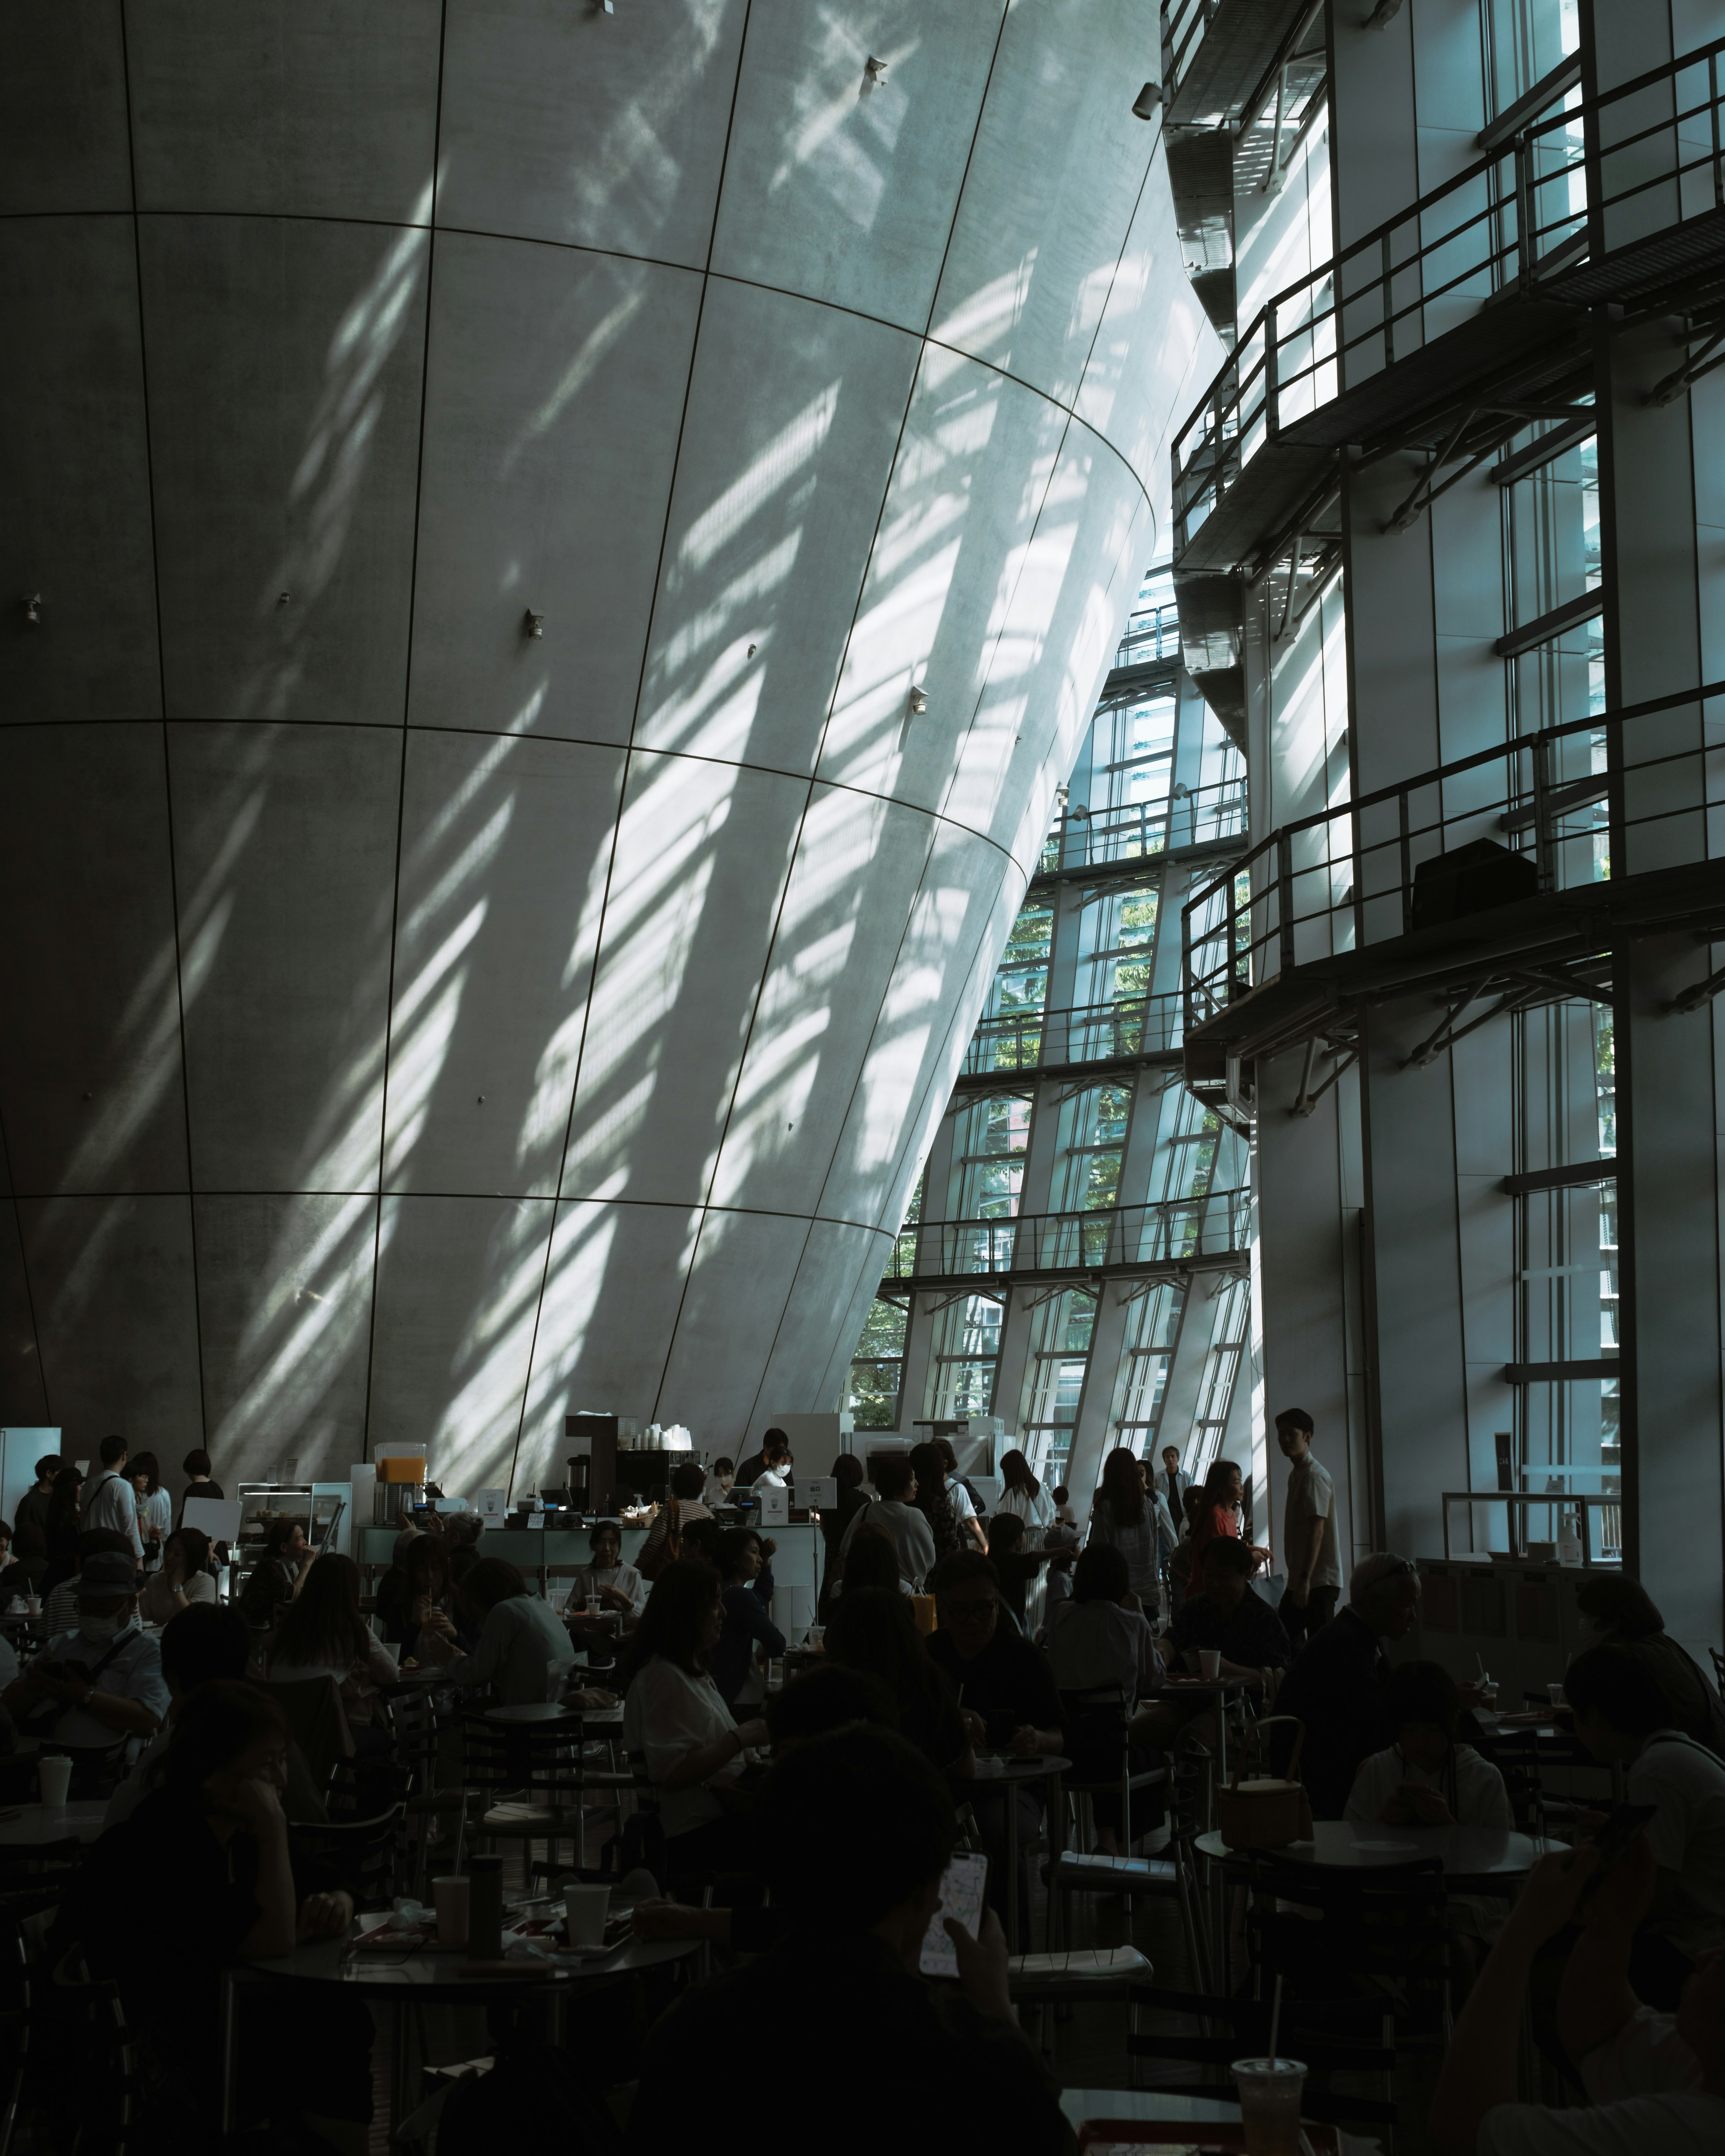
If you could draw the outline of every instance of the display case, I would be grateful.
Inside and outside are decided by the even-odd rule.
[[[234,1590],[237,1595],[261,1555],[270,1529],[282,1519],[299,1525],[313,1550],[321,1548],[350,1502],[348,1486],[336,1484],[241,1482],[237,1488],[241,1507],[239,1540],[234,1550]]]

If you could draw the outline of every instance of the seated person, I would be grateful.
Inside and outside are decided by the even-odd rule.
[[[690,1522],[681,1532],[681,1551],[684,1557],[710,1564],[716,1568],[720,1537],[725,1530],[718,1521],[710,1517]]]
[[[941,1771],[968,1777],[974,1770],[973,1751],[959,1713],[956,1691],[950,1679],[935,1666],[906,1598],[894,1589],[864,1589],[853,1584],[851,1593],[839,1599],[823,1642],[829,1661],[878,1680],[893,1701],[899,1731]]]
[[[927,1643],[931,1659],[961,1691],[962,1717],[973,1748],[1019,1758],[1059,1756],[1063,1741],[1060,1704],[1049,1665],[1034,1645],[1000,1621],[998,1579],[989,1559],[974,1552],[959,1551],[942,1560],[929,1583],[937,1599],[938,1625]],[[988,1897],[998,1909],[1009,1907],[1007,1867],[1010,1841],[1007,1803],[1015,1804],[1020,1856],[1037,1830],[1042,1807],[1042,1785],[1029,1782],[973,1795],[973,1808],[990,1862]],[[1029,1907],[1021,1880],[1020,1908]]]
[[[123,1754],[131,1744],[142,1745],[154,1737],[166,1714],[169,1697],[162,1676],[160,1642],[143,1632],[136,1616],[134,1555],[128,1548],[99,1552],[85,1559],[80,1576],[79,1627],[50,1640],[39,1657],[0,1697],[17,1722],[39,1738],[45,1751],[69,1755],[74,1762],[71,1793],[77,1800],[106,1798],[124,1770]]]
[[[1671,1725],[1725,1759],[1725,1705],[1719,1691],[1682,1646],[1666,1631],[1661,1612],[1640,1583],[1618,1572],[1601,1571],[1586,1577],[1575,1593],[1575,1607],[1584,1621],[1583,1639],[1585,1645],[1615,1644],[1627,1648],[1641,1661],[1671,1705]]]
[[[272,1632],[284,1609],[295,1599],[310,1577],[317,1553],[308,1545],[302,1521],[275,1519],[266,1531],[263,1551],[241,1589],[237,1605],[255,1635]]]
[[[783,1656],[787,1641],[772,1618],[773,1576],[760,1536],[752,1527],[737,1527],[724,1530],[719,1539],[716,1567],[721,1580],[725,1617],[722,1632],[710,1656],[713,1679],[728,1707],[756,1707],[766,1697],[767,1679],[762,1660]]]
[[[1383,1642],[1404,1637],[1417,1616],[1421,1583],[1411,1561],[1389,1553],[1373,1553],[1355,1566],[1349,1583],[1349,1604],[1312,1635],[1283,1681],[1276,1702],[1278,1715],[1297,1717],[1306,1723],[1300,1768],[1316,1819],[1341,1820],[1362,1760],[1385,1748],[1392,1740],[1385,1694],[1390,1667]],[[1285,1727],[1275,1732],[1281,1742],[1273,1745],[1274,1772],[1283,1772],[1291,1740]]]
[[[164,1626],[177,1614],[195,1604],[214,1604],[218,1599],[210,1539],[198,1529],[181,1528],[170,1535],[165,1544],[161,1568],[149,1577],[139,1597],[139,1614],[144,1621]]]
[[[715,1460],[706,1476],[701,1494],[701,1502],[711,1512],[729,1503],[735,1481],[735,1462],[727,1456],[720,1456]]]
[[[385,1642],[400,1645],[403,1662],[418,1661],[422,1630],[434,1611],[449,1621],[459,1645],[470,1653],[477,1643],[478,1628],[458,1609],[448,1537],[410,1532],[398,1538],[394,1563],[379,1584],[376,1604]]]
[[[89,1558],[100,1552],[131,1554],[131,1538],[114,1530],[96,1528],[85,1531],[77,1535],[73,1567],[70,1573],[45,1595],[43,1613],[44,1635],[49,1639],[78,1626],[82,1567]]]
[[[593,1604],[598,1604],[598,1614],[618,1617],[624,1630],[632,1630],[645,1607],[648,1587],[639,1569],[621,1561],[622,1532],[620,1522],[602,1518],[588,1532],[591,1563],[578,1570],[570,1592],[568,1614],[572,1619],[584,1614],[593,1615]]]
[[[203,1684],[244,1681],[250,1657],[250,1638],[244,1621],[234,1608],[200,1603],[169,1620],[160,1640],[162,1669],[169,1697],[164,1723],[108,1802],[103,1821],[105,1829],[121,1823],[162,1783],[172,1732],[187,1697]],[[327,1814],[300,1748],[290,1739],[283,1806],[290,1822],[326,1823]]]
[[[808,2143],[843,2156],[912,2141],[916,2147],[997,2148],[1029,2156],[1070,2145],[1063,2116],[1040,2060],[1019,2033],[1006,1984],[1006,1948],[997,1922],[985,1917],[980,1940],[951,1927],[960,1974],[957,1985],[932,1983],[919,1974],[921,1945],[940,1904],[942,1877],[956,1840],[951,1796],[931,1765],[901,1738],[874,1728],[855,1728],[801,1744],[767,1777],[757,1810],[759,1859],[775,1910],[790,1920],[785,1936],[752,1963],[685,1994],[649,2037],[627,2136],[635,2156],[684,2156],[693,2118],[711,2102],[711,2032],[780,2024],[791,2002],[819,2026],[867,2032],[870,2065],[836,2078],[829,2046],[783,2046],[775,2062],[773,2099],[786,2118],[812,2122]]]
[[[845,1560],[858,1534],[868,1529],[878,1530],[893,1545],[902,1575],[914,1594],[922,1592],[925,1579],[936,1563],[935,1538],[925,1517],[916,1507],[916,1478],[907,1456],[891,1455],[879,1460],[875,1469],[875,1499],[855,1512],[840,1544],[840,1559]]]
[[[764,1713],[775,1763],[813,1738],[869,1724],[896,1729],[896,1709],[884,1685],[860,1671],[832,1663],[801,1673],[767,1701]],[[654,1896],[636,1903],[630,1917],[635,1936],[646,1939],[701,1938],[753,1953],[777,1943],[791,1927],[788,1914],[772,1906],[692,1907]]]
[[[1092,1542],[1077,1559],[1072,1600],[1050,1629],[1046,1653],[1060,1697],[1068,1748],[1076,1782],[1096,1783],[1118,1774],[1122,1758],[1119,1715],[1132,1716],[1142,1691],[1155,1686],[1163,1672],[1149,1623],[1131,1588],[1128,1561],[1123,1551],[1109,1543]],[[1160,1800],[1147,1791],[1131,1822],[1123,1818],[1120,1796],[1112,1790],[1093,1792],[1091,1802],[1099,1845],[1109,1856],[1122,1855],[1122,1833],[1127,1843],[1160,1816]],[[1075,1696],[1117,1687],[1122,1697],[1118,1712],[1106,1711]],[[1127,1756],[1132,1772],[1144,1771],[1154,1764],[1154,1752],[1129,1740]]]
[[[1596,1759],[1626,1767],[1626,1800],[1657,1808],[1645,1832],[1657,1868],[1649,1912],[1635,1944],[1630,1978],[1640,1998],[1662,2011],[1674,2009],[1697,1961],[1725,1945],[1725,1765],[1710,1750],[1672,1726],[1671,1702],[1649,1674],[1646,1664],[1626,1645],[1593,1646],[1571,1661],[1563,1681],[1578,1737]]]
[[[116,1981],[130,2030],[143,2056],[146,2089],[162,2095],[177,2147],[215,2145],[222,2088],[221,1970],[239,1958],[285,1956],[302,1938],[341,1937],[353,1917],[353,1902],[326,1877],[295,1870],[282,1805],[289,1740],[284,1717],[264,1686],[215,1681],[199,1686],[178,1712],[162,1784],[88,1849],[63,1912],[66,1930],[84,1944],[95,1974]],[[287,2076],[280,2071],[280,2018],[241,2010],[238,2093],[247,2127],[267,2105],[277,2124],[332,2134],[328,2121],[368,2123],[372,2112],[370,2010],[329,1985],[294,2002],[290,2023],[303,2051]],[[139,1951],[137,1894],[144,1877],[167,1881],[189,1918],[157,1928],[146,1952]]]
[[[485,1522],[475,1511],[438,1516],[444,1520],[443,1542],[449,1560],[451,1588],[459,1587],[480,1558],[478,1546],[485,1530]]]
[[[1686,1981],[1674,2015],[1651,2012],[1630,1981],[1631,1954],[1655,1890],[1656,1863],[1644,1844],[1637,1844],[1602,1873],[1599,1851],[1589,1845],[1541,1860],[1527,1879],[1459,2018],[1441,2067],[1428,2125],[1433,2142],[1449,2156],[1662,2156],[1725,2146],[1725,1953],[1709,1956]],[[1518,2068],[1533,1963],[1548,1942],[1579,1918],[1584,1925],[1563,1969],[1557,2012],[1558,2030],[1590,2102],[1554,2110],[1519,2101]]]
[[[553,1663],[566,1664],[570,1657],[569,1635],[563,1621],[545,1599],[530,1594],[520,1572],[503,1559],[480,1558],[456,1591],[458,1609],[480,1627],[477,1643],[470,1653],[461,1653],[453,1623],[437,1610],[429,1612],[418,1640],[420,1663],[440,1666],[449,1681],[469,1690],[494,1686],[500,1703],[512,1705],[546,1702],[548,1671]],[[608,1694],[581,1695],[578,1704],[609,1704]]]
[[[1454,1679],[1436,1662],[1417,1661],[1400,1665],[1393,1671],[1384,1694],[1393,1743],[1361,1763],[1343,1817],[1355,1825],[1434,1826],[1461,1825],[1512,1830],[1515,1823],[1502,1773],[1470,1746],[1455,1741],[1461,1707]]]
[[[766,1743],[767,1724],[757,1718],[737,1724],[714,1684],[709,1660],[723,1630],[724,1609],[717,1573],[698,1561],[679,1558],[660,1573],[624,1657],[624,1744],[629,1755],[641,1757],[658,1795],[670,1877],[685,1877],[735,1861],[743,1843],[742,1806],[726,1803],[751,1760],[750,1751]]]
[[[897,1553],[885,1534],[877,1528],[864,1527],[850,1543],[842,1561],[842,1574],[830,1582],[830,1593],[834,1608],[848,1583],[853,1593],[880,1589],[898,1592],[909,1598],[913,1591],[901,1569]]]
[[[1198,1590],[1187,1599],[1162,1644],[1163,1658],[1173,1666],[1199,1650],[1214,1650],[1220,1653],[1219,1675],[1260,1682],[1266,1668],[1287,1669],[1292,1658],[1291,1643],[1279,1616],[1248,1584],[1256,1560],[1249,1544],[1218,1536],[1202,1546],[1197,1559]]]

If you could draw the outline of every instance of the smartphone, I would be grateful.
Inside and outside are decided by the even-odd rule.
[[[988,1859],[984,1855],[962,1851],[953,1856],[942,1876],[940,1902],[921,1948],[918,1967],[924,1974],[955,1979],[959,1972],[953,1943],[943,1927],[948,1916],[957,1920],[973,1937],[980,1936]]]
[[[1620,1859],[1635,1837],[1656,1815],[1657,1806],[1625,1804],[1614,1807],[1593,1836],[1592,1844],[1599,1852],[1599,1863],[1583,1891],[1578,1907],[1584,1907],[1597,1886]]]

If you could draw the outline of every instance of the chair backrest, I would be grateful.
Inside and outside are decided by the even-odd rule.
[[[281,1709],[307,1763],[314,1784],[321,1793],[326,1790],[337,1761],[352,1756],[352,1741],[335,1679],[326,1676],[270,1684],[268,1694]]]
[[[406,1806],[399,1802],[370,1820],[322,1824],[290,1824],[290,1851],[302,1864],[326,1870],[362,1908],[388,1906],[402,1858]]]
[[[578,1803],[584,1788],[583,1728],[580,1717],[570,1715],[556,1721],[501,1723],[488,1720],[482,1707],[466,1711],[461,1717],[464,1786],[481,1794],[524,1794],[529,1803],[567,1810]]]

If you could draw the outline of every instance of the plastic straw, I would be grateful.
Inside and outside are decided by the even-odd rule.
[[[1280,2015],[1282,1995],[1283,1976],[1278,1973],[1274,1990],[1269,2046],[1269,2055],[1273,2066],[1278,2056],[1277,2048]]]
[[[458,1812],[458,1829],[453,1869],[454,1875],[460,1875],[465,1835],[466,1794],[464,1790]]]

